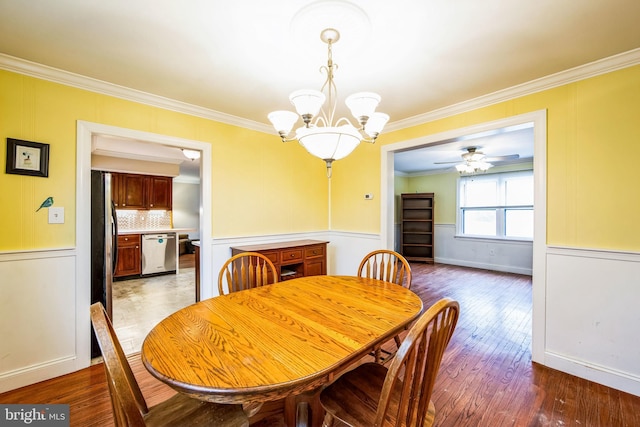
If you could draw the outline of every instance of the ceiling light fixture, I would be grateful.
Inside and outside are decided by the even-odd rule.
[[[470,174],[481,173],[485,172],[494,165],[486,161],[485,154],[479,151],[478,152],[476,147],[468,147],[466,153],[462,154],[463,163],[456,165],[456,170],[461,174]]]
[[[339,40],[340,34],[337,29],[327,28],[321,32],[320,39],[328,45],[328,57],[327,66],[322,66],[320,70],[326,72],[327,77],[320,91],[307,89],[295,91],[289,97],[298,114],[289,111],[274,111],[267,116],[284,142],[296,140],[311,154],[325,161],[327,168],[327,176],[331,177],[332,162],[345,157],[351,153],[361,141],[374,143],[376,139],[389,119],[387,114],[375,111],[381,99],[379,95],[369,92],[362,92],[351,95],[345,99],[345,103],[360,125],[357,129],[347,118],[341,117],[334,122],[337,99],[337,89],[333,79],[334,68],[338,66],[332,62],[332,45]],[[305,124],[295,130],[295,137],[289,136],[298,118],[299,114]],[[328,115],[322,107],[328,97]]]
[[[485,172],[493,166],[493,164],[484,161],[480,159],[481,160],[467,160],[463,163],[455,166],[457,171],[461,174],[473,174],[483,172]]]
[[[200,158],[202,156],[201,155],[200,151],[195,150],[185,149],[183,147],[182,151],[184,155],[184,156],[192,161]]]

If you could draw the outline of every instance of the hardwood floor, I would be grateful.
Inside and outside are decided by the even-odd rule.
[[[631,427],[640,426],[640,398],[556,371],[531,362],[531,277],[444,265],[429,265],[412,263],[413,277],[412,288],[428,306],[443,296],[449,296],[461,302],[461,314],[457,329],[445,354],[435,388],[433,399],[437,410],[435,425],[441,427],[476,426],[574,426]],[[102,365],[98,364],[78,372],[0,395],[0,403],[70,403],[72,426],[113,426],[110,403]],[[129,358],[148,403],[152,405],[167,398],[173,392],[147,373],[136,354]],[[254,418],[253,427],[282,426],[282,417],[275,403],[272,414],[260,420]]]

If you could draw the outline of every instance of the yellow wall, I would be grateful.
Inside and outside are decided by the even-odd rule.
[[[72,247],[75,243],[75,133],[76,119],[208,142],[212,144],[213,178],[212,187],[213,235],[218,237],[325,230],[328,226],[327,201],[328,186],[323,164],[295,143],[283,144],[274,136],[48,82],[0,70],[0,136],[51,143],[50,176],[45,178],[0,174],[0,251],[55,247]],[[640,251],[640,227],[636,218],[640,207],[640,198],[634,188],[636,177],[636,159],[640,158],[640,65],[406,129],[383,134],[375,145],[361,144],[349,157],[335,162],[331,187],[331,229],[375,233],[380,231],[380,146],[542,109],[548,111],[547,181],[547,243],[551,245]],[[34,211],[47,196],[54,196],[57,206],[65,206],[66,224],[48,226],[45,211]],[[374,193],[374,200],[364,200],[365,193]],[[4,163],[5,151],[1,150],[0,161]]]
[[[50,144],[49,178],[43,178],[0,173],[0,250],[6,251],[45,248],[67,248],[75,246],[76,122],[81,120],[211,143],[213,168],[212,192],[213,236],[219,237],[326,230],[328,222],[327,182],[322,162],[310,156],[296,143],[283,144],[277,136],[266,134],[66,86],[6,71],[0,71],[0,137],[2,144],[0,163],[5,164],[7,137]],[[65,208],[65,224],[47,224],[47,211],[34,212],[47,196],[54,196],[55,206]]]
[[[636,190],[637,174],[637,160],[640,156],[640,65],[511,100],[454,116],[382,135],[376,144],[389,144],[543,109],[547,111],[547,244],[560,246],[636,251],[640,250],[640,226],[637,218],[640,211],[640,193]],[[347,186],[353,181],[361,183],[363,170],[367,180],[379,180],[379,157],[367,159],[357,151],[355,156],[344,160],[345,172],[333,179],[333,188]],[[334,215],[333,228],[340,229],[352,228],[359,231],[380,231],[369,223],[360,225],[354,224],[345,218],[348,211],[355,217],[369,218],[379,206],[367,205],[360,207],[352,206],[349,199],[334,199],[332,207]],[[356,172],[346,167],[358,161],[369,162],[366,166],[359,164]]]

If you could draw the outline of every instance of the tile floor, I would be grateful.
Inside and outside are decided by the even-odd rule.
[[[112,287],[113,297],[113,325],[125,353],[129,354],[139,352],[144,338],[155,325],[165,317],[183,307],[195,302],[195,268],[180,268],[178,275],[174,274],[127,280],[114,282]]]

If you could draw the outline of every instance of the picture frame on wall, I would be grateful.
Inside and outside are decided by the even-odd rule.
[[[42,177],[48,177],[49,157],[49,144],[22,140],[10,138],[7,138],[6,169],[6,174],[15,174]]]

